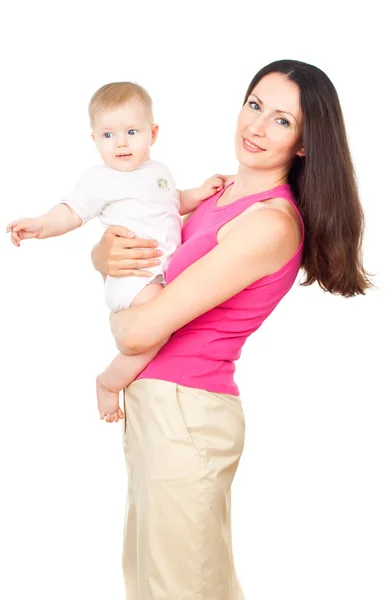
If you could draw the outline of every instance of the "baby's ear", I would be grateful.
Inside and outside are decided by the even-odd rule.
[[[152,127],[152,135],[151,144],[152,146],[155,142],[157,138],[159,131],[159,127],[157,124],[153,124]]]
[[[93,130],[91,133],[91,136],[94,142],[95,142],[95,134]]]

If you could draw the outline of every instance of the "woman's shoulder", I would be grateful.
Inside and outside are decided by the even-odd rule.
[[[233,219],[233,224],[228,233],[234,232],[235,235],[243,235],[248,231],[254,232],[256,230],[260,232],[264,230],[275,233],[281,231],[287,233],[295,227],[299,220],[297,213],[282,203],[281,199],[274,199],[281,202],[261,202],[251,206],[245,211],[238,216],[238,218]]]
[[[244,247],[244,254],[246,262],[252,260],[258,264],[263,271],[259,274],[257,278],[274,273],[291,259],[299,249],[302,241],[302,228],[298,216],[285,209],[281,203],[265,204],[263,201],[257,210],[253,210],[242,215],[225,234],[222,238],[218,240],[220,249],[224,248],[225,257],[238,248]]]
[[[268,207],[276,209],[284,213],[293,219],[297,224],[301,225],[301,216],[298,210],[294,201],[292,203],[289,199],[282,197],[276,197],[265,200],[258,204],[263,208]]]
[[[253,228],[257,227],[258,231],[264,218],[266,222],[266,226],[276,227],[282,224],[287,228],[295,228],[299,230],[302,235],[303,227],[300,214],[292,203],[281,197],[271,198],[272,199],[258,201],[252,204],[231,220],[226,223],[218,230],[217,237],[218,243],[238,224],[243,225],[240,229],[240,235],[243,235],[246,228],[251,219],[253,219]],[[269,218],[270,224],[267,222]]]

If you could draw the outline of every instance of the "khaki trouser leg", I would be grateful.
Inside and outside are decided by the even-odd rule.
[[[245,421],[240,399],[234,396],[204,391],[158,380],[141,379],[130,385],[125,394],[124,447],[128,471],[128,498],[124,537],[123,565],[127,600],[245,600],[234,568],[231,534],[231,485],[244,447]]]

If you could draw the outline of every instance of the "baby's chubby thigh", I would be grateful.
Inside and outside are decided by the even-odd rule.
[[[144,303],[156,296],[164,287],[163,283],[152,282],[146,285],[135,297],[131,302],[131,306],[139,305]]]
[[[107,276],[105,283],[105,300],[109,309],[114,312],[128,308],[131,306],[141,304],[152,298],[164,288],[164,278],[162,274],[155,274],[149,278],[128,276],[124,277],[115,277]]]

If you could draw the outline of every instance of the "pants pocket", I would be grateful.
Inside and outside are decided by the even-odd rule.
[[[194,393],[186,393],[181,386],[176,385],[173,400],[173,406],[180,428],[180,430],[186,442],[190,444],[196,453],[202,454],[202,448],[198,441],[197,436],[193,434],[193,428],[200,430],[203,424],[202,419],[203,406],[201,404],[202,398]]]
[[[245,428],[245,415],[242,402],[240,397],[239,396],[235,396],[235,401],[237,405]]]

